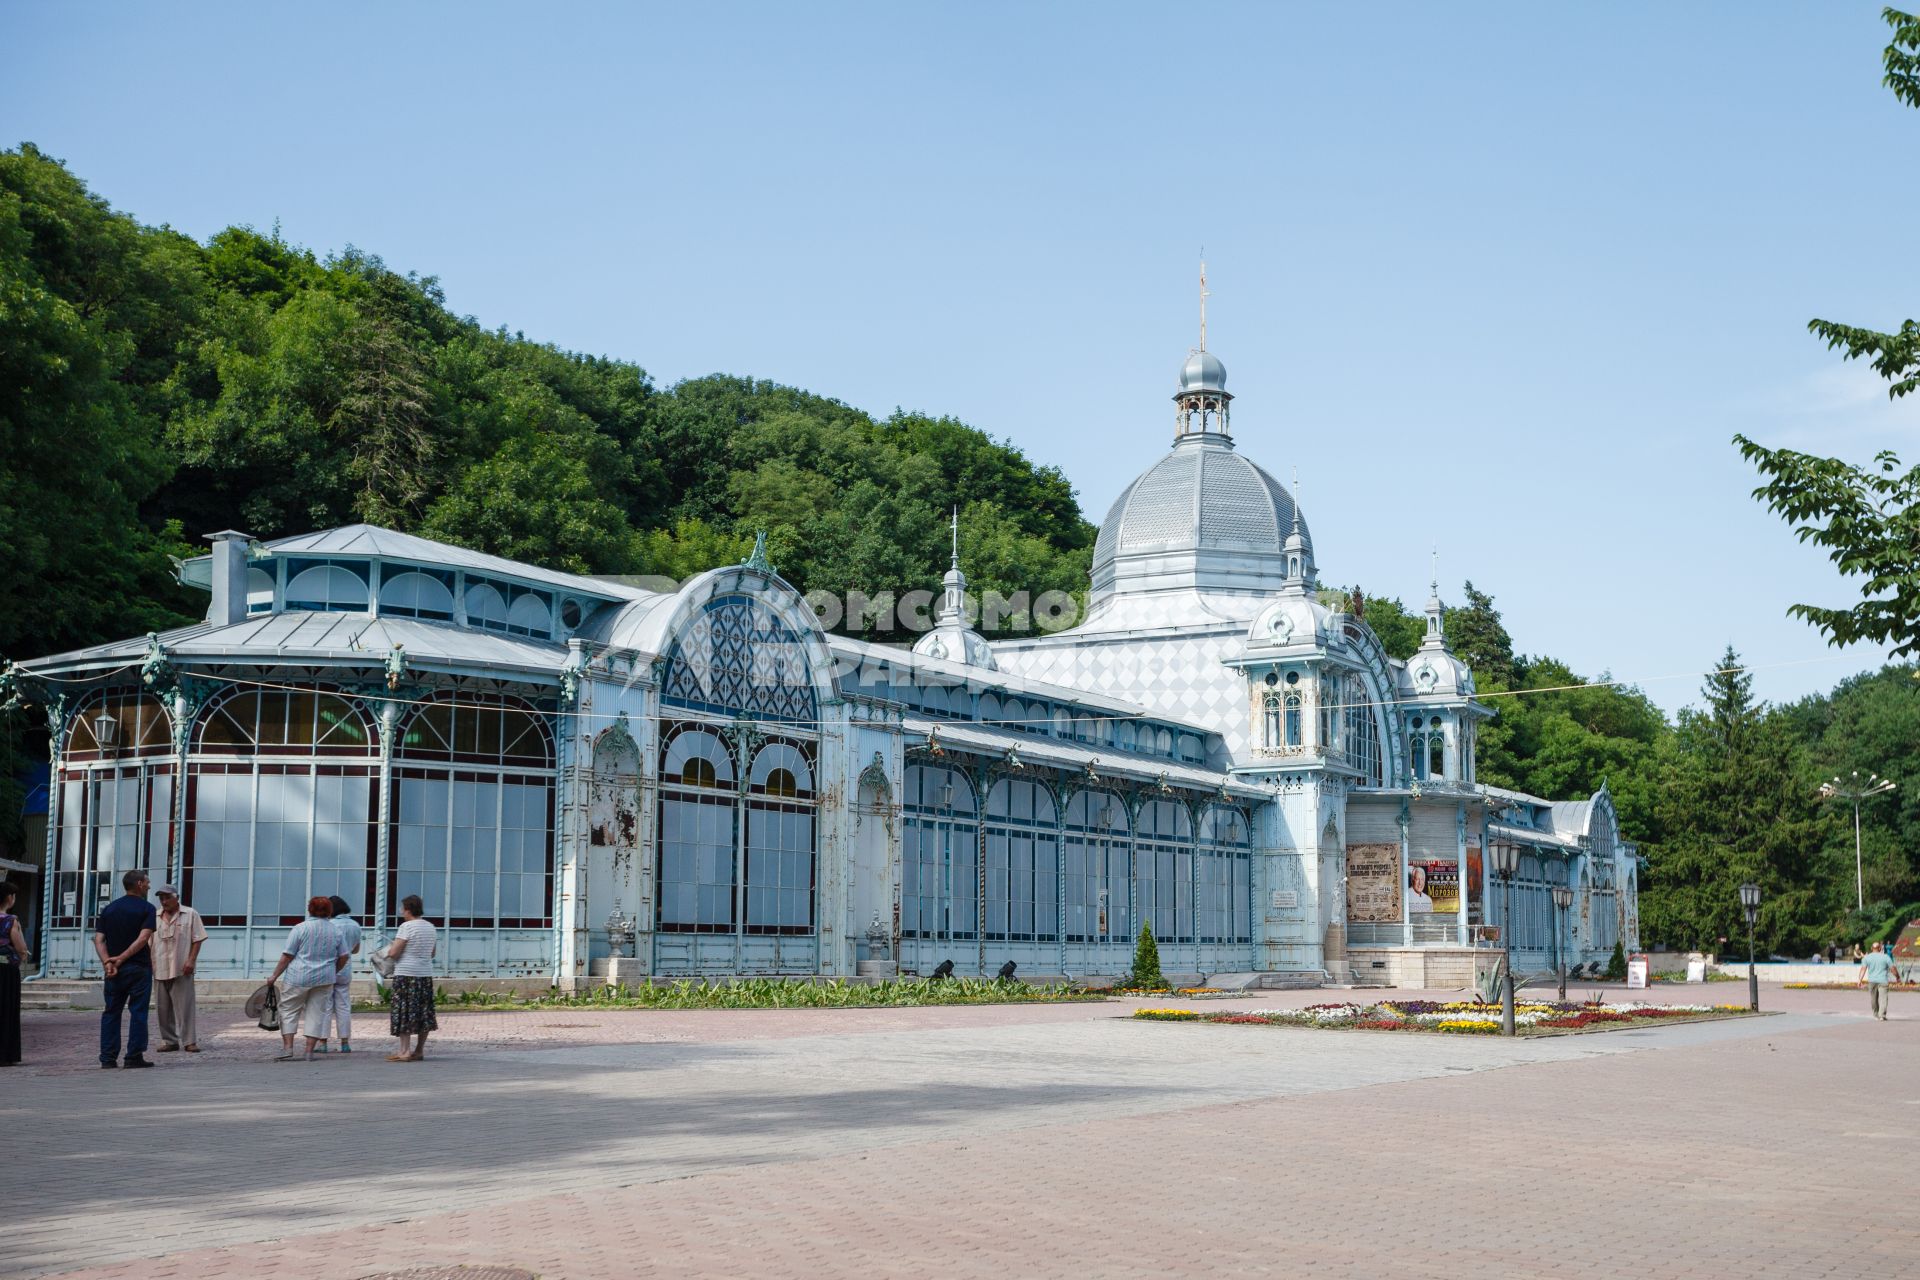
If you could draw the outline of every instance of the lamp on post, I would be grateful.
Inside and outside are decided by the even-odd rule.
[[[1861,826],[1860,807],[1863,800],[1894,790],[1898,784],[1871,772],[1864,781],[1856,769],[1847,781],[1837,776],[1820,786],[1816,793],[1823,799],[1837,799],[1851,802],[1853,808],[1856,850],[1856,887],[1857,909],[1864,911],[1864,886],[1861,841]]]
[[[1758,990],[1755,946],[1755,928],[1761,896],[1761,889],[1757,883],[1747,882],[1739,886],[1739,897],[1749,930],[1749,966],[1750,1010],[1758,1011]]]
[[[1563,937],[1566,912],[1570,907],[1573,896],[1573,890],[1567,885],[1554,885],[1551,891],[1556,914],[1555,950],[1559,981],[1559,1000],[1565,1003],[1567,967],[1565,961]]]
[[[1490,846],[1491,867],[1493,874],[1503,883],[1503,915],[1501,936],[1505,974],[1502,995],[1502,1035],[1515,1036],[1515,984],[1512,963],[1512,937],[1511,886],[1519,862],[1519,849],[1517,845],[1498,840]]]

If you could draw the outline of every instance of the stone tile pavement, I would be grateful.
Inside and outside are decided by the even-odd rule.
[[[447,1015],[440,1061],[397,1067],[371,1053],[309,1065],[260,1063],[264,1033],[223,1030],[218,1051],[135,1075],[51,1069],[9,1079],[0,1120],[15,1155],[0,1270],[26,1276],[94,1265],[85,1276],[362,1276],[447,1263],[523,1267],[544,1276],[918,1274],[1558,1276],[1894,1275],[1920,1253],[1920,1229],[1886,1201],[1920,1134],[1920,1019],[1869,1023],[1851,993],[1767,993],[1786,1017],[1520,1042],[1125,1023],[1125,1006],[754,1013]],[[29,1055],[77,1034],[72,1026],[30,1027]],[[1334,993],[1271,993],[1272,1002],[1311,1003]],[[1655,996],[1700,1000],[1700,988]]]

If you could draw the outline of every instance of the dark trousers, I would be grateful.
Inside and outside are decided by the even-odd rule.
[[[20,968],[10,957],[0,964],[0,1065],[8,1065],[20,1062],[22,1054],[20,1019],[21,1011],[21,988],[22,976]]]
[[[102,1015],[100,1038],[100,1060],[103,1064],[112,1063],[118,1058],[121,1036],[121,1013],[124,1008],[129,1016],[126,1055],[130,1057],[144,1055],[149,1039],[149,1008],[152,986],[152,973],[149,967],[143,965],[123,967],[118,975],[105,979],[105,1008]]]

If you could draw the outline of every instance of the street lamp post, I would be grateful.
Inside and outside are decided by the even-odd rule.
[[[1567,885],[1557,885],[1552,888],[1552,897],[1556,910],[1555,950],[1559,979],[1559,1001],[1566,1002],[1566,969],[1563,940],[1566,913],[1572,903],[1573,890]]]
[[[1838,799],[1852,802],[1856,842],[1856,881],[1857,909],[1864,910],[1864,888],[1862,859],[1860,806],[1863,800],[1896,789],[1896,783],[1870,772],[1864,781],[1857,769],[1845,780],[1837,776],[1820,786],[1817,794],[1823,799]]]
[[[1505,976],[1502,994],[1502,1035],[1515,1036],[1515,984],[1512,962],[1512,932],[1511,887],[1519,858],[1519,846],[1503,841],[1496,841],[1490,847],[1491,870],[1503,884],[1503,918],[1501,935]]]
[[[1757,1012],[1759,1008],[1755,942],[1755,928],[1761,895],[1760,885],[1748,881],[1739,887],[1739,897],[1749,930],[1749,967],[1750,1009]]]

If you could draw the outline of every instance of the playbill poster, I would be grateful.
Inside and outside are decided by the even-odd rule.
[[[1349,923],[1399,923],[1402,917],[1401,899],[1400,847],[1397,843],[1347,845],[1347,919]]]

